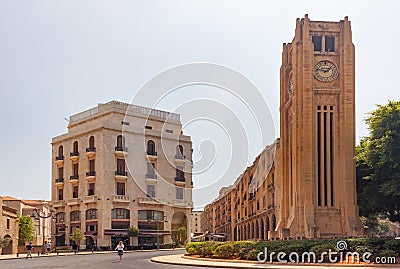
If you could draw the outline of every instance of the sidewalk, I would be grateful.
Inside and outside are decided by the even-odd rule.
[[[176,255],[160,256],[151,258],[151,261],[157,263],[178,265],[187,266],[209,267],[220,268],[271,268],[282,269],[286,268],[291,269],[314,268],[315,269],[324,268],[335,269],[333,268],[348,269],[352,269],[359,268],[365,269],[380,268],[384,267],[389,268],[399,268],[399,264],[389,265],[365,265],[357,264],[351,265],[343,264],[339,265],[335,264],[301,264],[263,263],[259,263],[251,261],[244,261],[234,260],[234,261],[200,258],[196,258],[184,256],[179,254],[180,255]]]
[[[61,253],[61,251],[58,256],[57,253],[50,253],[49,255],[43,254],[38,255],[36,251],[36,253],[32,252],[32,256],[34,259],[37,258],[41,258],[59,256],[66,256],[75,255],[75,253],[73,252],[65,252]],[[27,255],[26,253],[24,254],[19,254],[17,257],[17,254],[5,255],[0,255],[0,261],[2,260],[17,259],[25,259]],[[76,254],[77,255],[81,255],[102,254],[114,254],[117,252],[115,251],[93,251],[95,252],[89,251],[81,251]],[[144,252],[161,251],[180,250],[184,250],[184,248],[177,248],[173,249],[164,249],[156,250],[158,249],[144,250],[132,250],[124,251],[124,253],[137,252]]]

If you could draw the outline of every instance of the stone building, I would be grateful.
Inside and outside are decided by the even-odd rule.
[[[43,200],[23,200],[8,196],[3,196],[3,203],[8,206],[17,210],[17,214],[20,216],[27,216],[31,217],[33,223],[34,229],[34,239],[31,241],[33,245],[42,245],[44,241],[51,241],[52,230],[51,232],[53,218],[50,217],[48,218],[39,218],[36,213],[34,213],[35,208],[43,216],[51,216],[51,208],[48,202]]]
[[[225,232],[228,239],[234,239],[315,238],[324,238],[354,236],[362,236],[362,227],[358,215],[355,182],[355,66],[354,49],[350,22],[347,17],[339,22],[311,21],[307,15],[302,19],[297,19],[295,34],[292,42],[283,45],[282,62],[280,73],[280,139],[274,143],[275,157],[268,170],[259,169],[264,164],[261,160],[267,152],[263,151],[229,190],[207,207],[204,213],[210,220],[210,209],[215,216],[213,223],[202,223],[204,229],[211,226],[217,232]]]
[[[190,225],[191,229],[190,233],[193,234],[202,232],[201,231],[201,215],[202,211],[192,211],[190,215]]]
[[[76,228],[80,228],[86,236],[86,242],[81,242],[88,248],[96,246],[106,249],[121,240],[129,244],[126,229],[130,227],[138,227],[140,232],[137,242],[141,245],[151,245],[176,242],[176,232],[181,225],[190,230],[188,218],[193,207],[192,198],[192,145],[190,137],[182,134],[180,115],[153,109],[112,101],[69,117],[68,133],[52,138],[52,203],[56,211],[55,240],[57,245],[71,244],[67,236]]]
[[[0,254],[4,255],[9,254],[13,254],[17,253],[18,247],[18,230],[19,232],[18,226],[19,222],[18,221],[17,209],[11,208],[13,207],[8,206],[3,203],[3,199],[4,198],[0,197],[0,238],[8,240],[9,244],[5,247],[0,249]]]

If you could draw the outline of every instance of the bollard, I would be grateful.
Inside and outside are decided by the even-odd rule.
[[[40,256],[40,251],[38,251],[38,256]]]
[[[17,251],[17,257],[19,257],[19,253]]]

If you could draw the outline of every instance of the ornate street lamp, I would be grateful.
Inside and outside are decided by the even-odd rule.
[[[42,225],[42,235],[43,239],[42,244],[42,252],[40,253],[44,254],[46,253],[45,238],[45,225],[44,220],[49,218],[53,219],[57,218],[55,216],[55,211],[51,210],[47,213],[42,209],[38,210],[37,208],[34,208],[31,217],[36,217],[40,218],[41,221],[40,222]],[[40,227],[40,224],[39,225]]]

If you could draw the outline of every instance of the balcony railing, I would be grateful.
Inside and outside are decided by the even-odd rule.
[[[64,178],[57,178],[56,180],[55,178],[55,183],[64,183]]]
[[[146,178],[153,179],[157,179],[157,175],[155,174],[146,174]]]
[[[79,156],[79,152],[71,152],[70,155],[70,157],[78,157]]]
[[[57,161],[59,161],[64,160],[64,156],[56,156],[55,159]]]
[[[90,172],[86,172],[86,177],[96,176],[96,172],[94,171],[88,171]]]
[[[71,175],[70,178],[70,180],[79,180],[79,175]]]
[[[147,155],[153,156],[157,156],[157,152],[153,151],[147,151]]]
[[[94,147],[88,147],[87,149],[86,147],[86,152],[96,152],[96,148]]]
[[[127,176],[127,171],[115,171],[115,175],[118,176]]]
[[[127,152],[128,150],[128,148],[127,147],[117,146],[115,147],[115,151]]]
[[[175,181],[181,182],[185,182],[185,178],[183,177],[175,177]]]
[[[175,155],[175,159],[185,159],[185,155],[180,154],[176,154],[178,155]]]

